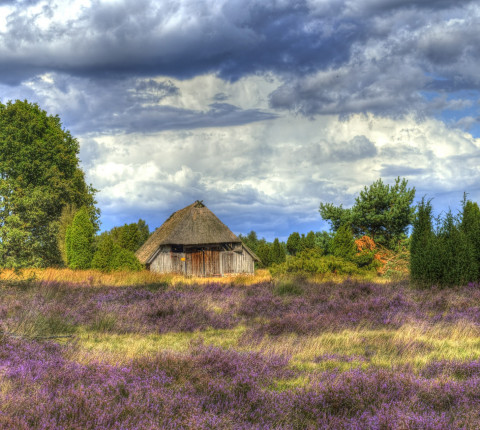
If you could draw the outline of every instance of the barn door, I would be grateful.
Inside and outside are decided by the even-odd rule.
[[[191,249],[186,252],[186,274],[190,276],[204,276],[203,253],[203,251],[198,249]]]
[[[221,274],[220,265],[220,252],[217,250],[196,248],[192,248],[187,251],[185,255],[186,257],[186,274],[192,276],[212,276]]]
[[[204,249],[205,270],[204,275],[207,276],[221,275],[220,266],[220,253],[218,250]]]

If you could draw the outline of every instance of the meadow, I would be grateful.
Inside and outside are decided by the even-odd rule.
[[[430,429],[479,429],[480,421],[480,285],[475,283],[450,289],[411,289],[407,280],[385,281],[334,278],[330,279],[291,278],[272,280],[266,271],[254,277],[191,279],[142,272],[129,275],[46,270],[19,274],[4,271],[0,281],[0,429],[8,429]]]

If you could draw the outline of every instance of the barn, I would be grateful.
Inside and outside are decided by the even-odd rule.
[[[224,224],[200,201],[196,202],[172,214],[149,238],[136,253],[139,260],[151,271],[162,273],[177,273],[189,276],[219,276],[244,273],[254,274],[254,263],[260,259]]]

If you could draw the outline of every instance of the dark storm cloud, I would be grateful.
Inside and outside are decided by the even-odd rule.
[[[409,9],[426,10],[424,9],[434,10],[451,9],[454,4],[457,7],[471,3],[474,0],[455,0],[453,3],[452,0],[357,0],[355,7],[362,10],[370,12],[392,11],[398,9]]]
[[[41,13],[28,14],[19,6],[8,18],[7,31],[1,35],[1,57],[11,72],[0,76],[7,82],[11,73],[18,72],[19,79],[24,79],[25,75],[43,70],[52,70],[83,76],[122,75],[134,73],[144,75],[162,74],[180,78],[192,77],[202,73],[213,72],[228,80],[234,80],[248,74],[274,70],[283,73],[309,73],[326,66],[341,64],[349,59],[352,42],[361,39],[365,33],[362,22],[350,20],[338,21],[331,16],[317,17],[312,15],[306,1],[279,2],[267,1],[231,1],[219,6],[214,1],[157,2],[146,0],[105,3],[96,2],[74,21],[52,24],[46,29],[39,26],[38,19],[51,13],[53,7],[45,6]]]
[[[241,125],[253,122],[276,118],[276,115],[256,109],[243,110],[233,105],[216,103],[211,105],[209,110],[205,112],[200,112],[193,110],[176,108],[169,106],[156,106],[152,107],[130,106],[126,112],[115,112],[109,111],[95,118],[91,117],[84,123],[78,123],[72,128],[78,132],[124,132],[128,133],[137,132],[149,133],[167,130],[180,129],[189,129],[205,127],[220,127]]]
[[[233,126],[277,118],[277,114],[259,109],[243,109],[225,102],[213,102],[204,110],[181,108],[169,105],[169,98],[181,95],[180,89],[169,80],[158,81],[151,79],[110,79],[88,80],[63,74],[50,74],[47,80],[37,78],[29,82],[34,86],[35,92],[27,85],[16,91],[16,98],[25,98],[32,102],[37,102],[51,114],[61,113],[62,120],[66,127],[76,135],[87,133],[149,133],[167,130]],[[3,93],[6,102],[9,91]],[[158,104],[162,101],[166,104]]]
[[[288,110],[308,116],[332,114],[343,116],[369,112],[379,115],[397,117],[414,111],[420,117],[445,110],[438,98],[426,99],[424,92],[429,91],[442,95],[465,89],[480,91],[480,32],[480,9],[474,1],[420,0],[329,0],[318,1],[230,0],[181,1],[125,0],[110,2],[95,1],[79,10],[75,18],[60,20],[58,15],[62,2],[9,2],[10,14],[6,20],[6,30],[0,34],[0,82],[15,85],[47,72],[74,78],[83,78],[103,85],[108,80],[129,82],[134,77],[146,78],[130,97],[127,117],[119,110],[117,117],[106,118],[93,111],[93,117],[105,122],[107,128],[116,129],[116,123],[130,124],[130,129],[142,124],[151,131],[155,122],[169,120],[178,113],[175,108],[159,107],[141,120],[135,115],[146,114],[139,104],[158,102],[178,93],[178,89],[169,81],[159,83],[149,78],[161,75],[181,79],[212,73],[230,82],[254,74],[273,74],[282,82],[270,97],[271,109]],[[239,110],[227,105],[214,105],[200,116],[186,110],[184,117],[187,129],[214,118],[212,125],[234,125],[268,117],[264,112]],[[104,107],[122,106],[126,98],[121,94],[105,95]],[[229,100],[229,94],[218,94],[214,100],[220,104]],[[132,109],[132,100],[137,102],[138,111]],[[79,109],[76,113],[81,122],[83,114]],[[172,127],[183,127],[179,122]]]
[[[382,167],[380,172],[382,177],[391,178],[399,177],[404,177],[420,175],[427,173],[427,169],[417,168],[413,168],[408,166],[400,165],[385,164]]]

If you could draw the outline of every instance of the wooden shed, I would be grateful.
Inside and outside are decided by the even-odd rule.
[[[178,273],[193,276],[219,276],[243,273],[254,274],[254,263],[260,259],[224,224],[200,201],[196,202],[172,214],[149,238],[136,253],[139,260],[151,271],[163,273]]]

